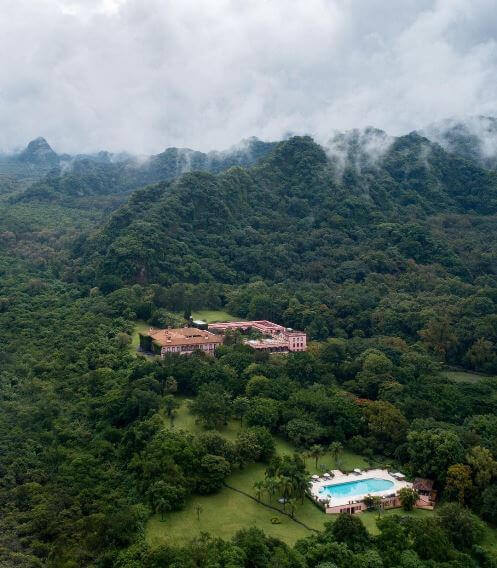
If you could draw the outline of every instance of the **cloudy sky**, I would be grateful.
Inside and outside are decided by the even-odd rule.
[[[0,79],[0,151],[22,146],[30,139],[43,134],[60,153],[105,149],[149,153],[171,146],[188,146],[204,150],[227,147],[252,134],[264,139],[277,139],[289,133],[308,133],[325,140],[334,130],[373,125],[397,135],[446,117],[482,114],[497,115],[497,24],[495,0],[29,0],[2,0],[0,15],[0,45],[2,56]]]

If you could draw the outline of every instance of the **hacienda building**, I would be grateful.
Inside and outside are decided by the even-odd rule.
[[[214,351],[216,347],[223,343],[223,337],[208,331],[190,327],[157,330],[150,328],[147,334],[140,334],[140,350],[143,351],[158,354],[163,358],[166,354],[191,354],[196,350],[200,350],[210,355],[214,355]]]
[[[245,344],[256,350],[272,353],[283,353],[305,351],[307,346],[305,333],[293,330],[265,320],[243,322],[230,322],[209,324],[207,329],[203,329],[203,322],[194,322],[195,327],[189,327],[170,329],[149,329],[148,333],[140,333],[140,351],[159,355],[163,358],[167,354],[192,354],[196,349],[213,356],[216,348],[223,343],[226,330],[239,330],[243,335],[254,329],[257,333],[257,338],[248,338],[244,340]]]
[[[251,329],[259,332],[261,336],[267,336],[259,339],[248,339],[244,342],[251,347],[257,350],[269,352],[292,352],[305,351],[307,347],[307,338],[305,332],[297,331],[266,320],[255,320],[257,321],[213,323],[208,325],[208,330],[221,334],[225,334],[227,330],[238,330],[242,333],[248,333]]]

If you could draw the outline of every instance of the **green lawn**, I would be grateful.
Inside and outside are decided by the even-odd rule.
[[[225,311],[219,310],[200,310],[198,311],[193,311],[192,314],[193,319],[197,319],[206,321],[208,323],[220,322],[233,321],[237,321],[241,318],[238,318],[229,314]]]
[[[320,466],[324,465],[328,470],[335,469],[350,471],[356,468],[364,469],[368,467],[369,464],[367,460],[361,456],[347,450],[344,450],[341,455],[337,464],[328,451],[318,459],[318,465],[317,469],[315,459],[311,458],[307,459],[306,463],[308,471],[312,474],[317,474],[322,473]]]
[[[182,429],[190,432],[196,434],[203,432],[205,430],[202,425],[196,423],[195,418],[190,412],[188,406],[190,399],[181,397],[177,397],[181,405],[178,409],[173,424],[175,428]],[[240,429],[239,421],[231,420],[228,425],[218,432],[231,441],[235,440]]]
[[[151,518],[147,526],[147,537],[150,542],[168,542],[178,544],[184,543],[203,532],[207,532],[218,537],[229,539],[242,528],[255,526],[262,529],[269,535],[279,538],[288,544],[292,544],[297,540],[312,533],[286,516],[278,513],[228,488],[224,488],[213,496],[196,496],[191,499],[184,510],[168,514],[162,523],[158,514]],[[265,465],[253,464],[245,469],[234,473],[227,482],[233,486],[253,494],[252,486],[255,481],[264,478]],[[305,499],[303,504],[296,509],[296,516],[310,526],[320,530],[327,519],[325,515],[312,504],[309,500]],[[198,521],[196,510],[197,504],[203,508]],[[281,524],[271,524],[271,518],[276,517],[281,520]]]
[[[451,380],[455,382],[462,383],[470,383],[475,384],[488,377],[485,375],[478,374],[462,371],[444,371],[444,376]]]
[[[205,431],[202,425],[196,423],[195,417],[189,412],[189,403],[190,399],[179,396],[177,398],[180,403],[173,425],[176,428],[185,430],[195,434]],[[218,430],[220,434],[231,441],[235,440],[241,428],[238,420],[230,420],[227,426]],[[287,453],[292,454],[295,450],[291,444],[281,437],[276,436],[275,439],[277,453],[282,454]]]
[[[286,516],[268,508],[228,488],[224,488],[212,496],[195,496],[190,499],[184,510],[168,514],[162,522],[159,515],[152,516],[147,523],[146,536],[150,543],[173,543],[180,545],[205,532],[229,540],[239,529],[253,526],[263,529],[266,534],[280,539],[290,545],[312,533]],[[229,485],[255,496],[253,483],[264,478],[265,464],[253,464],[242,470],[234,472],[227,481]],[[295,513],[295,517],[313,529],[321,530],[326,522],[334,522],[334,515],[326,515],[306,498],[302,504],[298,504]],[[358,467],[362,469],[368,467],[368,462],[360,456],[349,451],[344,450],[339,464],[335,464],[328,452],[318,459],[318,466],[325,463],[330,470],[336,467],[348,470]],[[195,420],[188,407],[189,399],[178,397],[181,403],[174,421],[174,427],[183,429],[193,433],[199,433],[204,430]],[[416,509],[408,513],[398,509],[383,511],[382,516],[397,515],[419,517],[434,515],[433,511]],[[365,512],[359,516],[369,532],[374,535],[379,533],[376,525],[377,513]],[[497,552],[497,529],[488,526],[483,544],[487,549]],[[228,439],[233,441],[240,430],[239,422],[233,420],[219,432]],[[277,454],[293,453],[296,449],[283,438],[275,436]],[[306,461],[307,468],[310,473],[317,473],[314,459],[308,457]],[[271,519],[275,517],[279,518],[282,524],[272,524]],[[196,509],[197,504],[203,509],[198,520]],[[274,499],[270,505],[281,507]],[[264,495],[263,500],[267,502],[268,498]]]
[[[138,352],[136,351],[139,346],[139,332],[147,332],[150,327],[149,323],[139,320],[135,322],[135,326],[132,335],[132,341],[130,345],[130,350],[132,354],[136,356]]]
[[[150,544],[169,543],[181,545],[204,532],[208,532],[214,536],[229,539],[240,529],[254,526],[262,529],[266,534],[280,539],[290,545],[313,533],[286,516],[257,503],[251,499],[228,488],[224,488],[212,496],[193,496],[182,511],[171,513],[161,522],[159,514],[152,516],[147,523],[146,536]],[[264,478],[265,464],[253,464],[242,470],[234,472],[227,481],[229,485],[255,496],[253,483]],[[309,527],[320,530],[326,522],[333,522],[335,516],[325,514],[308,499],[303,502],[296,507],[295,516]],[[181,402],[173,426],[195,433],[203,432],[203,427],[195,423],[195,419],[188,409],[188,398],[178,397]],[[338,467],[349,470],[357,467],[362,468],[368,467],[367,461],[360,456],[346,450],[341,457],[341,462]],[[398,515],[416,517],[434,515],[433,511],[416,509],[408,513],[400,509],[392,509],[383,512],[382,516]],[[376,525],[377,513],[365,512],[359,516],[370,534],[374,535],[379,533]],[[497,552],[497,530],[487,525],[483,546],[492,551]],[[231,421],[220,433],[228,439],[234,440],[240,430],[239,421]],[[283,438],[275,436],[277,454],[293,453],[296,449]],[[330,470],[337,467],[328,452],[318,459],[318,470],[320,464],[326,464]],[[307,458],[306,463],[308,471],[312,474],[316,472],[315,459]],[[196,509],[197,504],[203,509],[198,520]],[[275,517],[281,520],[281,524],[272,524],[271,519]],[[270,505],[281,507],[274,498]],[[268,503],[268,497],[264,495],[263,500]]]
[[[329,452],[324,453],[318,460],[318,465],[317,469],[315,459],[307,458],[306,462],[307,468],[310,474],[320,473],[320,466],[325,465],[330,469],[341,468],[347,470],[351,470],[355,468],[364,468],[368,467],[368,462],[357,454],[344,450],[337,465]],[[203,427],[195,422],[195,418],[190,412],[188,407],[189,399],[178,397],[181,402],[174,421],[174,427],[186,430],[193,433],[199,433],[205,430]],[[227,426],[219,430],[221,434],[231,441],[235,440],[237,435],[240,430],[240,423],[232,419]],[[276,450],[278,454],[293,454],[296,450],[287,440],[279,436],[275,436]]]
[[[147,537],[150,542],[168,542],[183,543],[204,531],[223,538],[231,538],[240,528],[254,526],[261,528],[269,535],[279,538],[290,545],[297,540],[311,534],[309,530],[296,523],[288,517],[271,510],[228,488],[224,488],[213,496],[195,496],[190,499],[184,510],[168,514],[163,522],[156,514],[149,521],[147,527]],[[229,485],[254,495],[253,483],[264,478],[265,464],[253,464],[243,470],[234,472],[227,481]],[[306,498],[303,503],[298,505],[295,513],[296,517],[307,525],[318,530],[322,528],[325,522],[333,520],[332,516],[326,515]],[[203,430],[188,410],[188,399],[181,398],[181,404],[174,422],[174,427],[197,433]],[[342,467],[348,469],[367,467],[367,463],[361,456],[345,451],[342,457]],[[293,453],[296,449],[283,438],[275,437],[277,454]],[[220,433],[230,440],[234,440],[240,428],[239,422],[232,421]],[[334,467],[333,461],[328,453],[318,459],[318,464],[327,464],[330,469]],[[310,473],[315,473],[315,460],[307,458],[307,467]],[[203,508],[198,520],[195,508],[198,504]],[[282,524],[271,524],[271,517],[278,517]]]

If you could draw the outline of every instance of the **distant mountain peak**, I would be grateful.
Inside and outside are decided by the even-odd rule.
[[[44,137],[38,137],[30,142],[18,157],[22,161],[40,164],[56,164],[59,160],[58,156],[48,143]]]
[[[451,118],[430,124],[420,131],[422,135],[439,144],[446,150],[471,160],[486,168],[497,169],[497,117],[479,115],[460,118]]]

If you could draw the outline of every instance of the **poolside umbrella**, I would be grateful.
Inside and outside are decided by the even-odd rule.
[[[330,473],[324,473],[324,477],[330,478],[331,477]]]
[[[317,475],[312,475],[312,479],[317,480],[319,480],[319,476]]]

